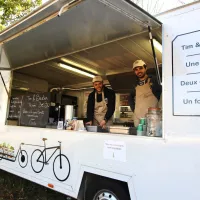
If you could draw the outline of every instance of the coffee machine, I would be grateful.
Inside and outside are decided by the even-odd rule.
[[[67,113],[66,113],[68,109],[68,116],[70,112],[69,107],[71,107],[72,112],[69,117],[73,116],[71,117],[77,116],[77,111],[78,107],[77,102],[78,98],[73,96],[63,94],[60,92],[52,92],[51,97],[51,103],[49,115],[49,118],[53,118],[55,120],[53,120],[54,122],[63,121],[65,120]],[[73,106],[73,109],[72,108]]]

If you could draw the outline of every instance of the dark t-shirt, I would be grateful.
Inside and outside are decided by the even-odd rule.
[[[115,92],[113,90],[109,89],[108,88],[104,86],[104,98],[107,103],[107,107],[108,109],[105,115],[105,119],[108,120],[111,118],[115,110]],[[95,90],[92,92],[91,92],[88,98],[87,109],[87,117],[88,121],[92,121],[94,117],[94,113],[95,99]],[[101,102],[102,100],[102,94],[97,94],[97,102]]]

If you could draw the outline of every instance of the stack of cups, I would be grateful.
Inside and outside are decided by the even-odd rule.
[[[143,136],[143,125],[141,124],[140,123],[137,127],[137,136]]]
[[[140,123],[137,128],[137,135],[140,136],[145,136],[146,134],[147,127],[146,124],[146,118],[140,118]]]

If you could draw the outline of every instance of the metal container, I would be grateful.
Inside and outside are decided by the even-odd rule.
[[[146,116],[147,120],[147,136],[160,136],[160,124],[162,119],[161,114],[161,109],[159,108],[150,108],[149,107],[148,112]]]
[[[104,129],[99,126],[86,126],[86,130],[89,132],[109,132],[109,130],[107,126],[105,129]]]
[[[65,121],[70,120],[72,120],[74,112],[74,106],[72,105],[66,105],[65,108]]]

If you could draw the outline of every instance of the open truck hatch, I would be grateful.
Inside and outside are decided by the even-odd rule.
[[[4,47],[9,59],[12,68],[15,68],[31,64],[35,62],[40,62],[47,59],[51,59],[60,56],[68,55],[81,50],[87,49],[126,37],[140,33],[147,30],[147,25],[150,25],[153,29],[157,28],[161,25],[160,22],[140,9],[134,4],[129,1],[115,0],[83,0],[62,14],[60,17],[56,17],[22,34],[15,38],[8,40],[6,34],[9,34],[9,37],[12,37],[9,32],[2,33],[0,37],[2,43],[5,39]],[[26,21],[17,27],[18,33],[24,30],[24,23],[28,23]],[[55,13],[55,10],[52,9],[52,13],[48,7],[47,11],[49,15]],[[40,12],[35,17],[41,20]],[[58,13],[61,7],[56,9]],[[52,7],[56,7],[53,3]],[[43,12],[46,17],[45,10]],[[21,47],[16,50],[16,47]]]
[[[148,27],[149,25],[152,29],[153,34],[160,43],[161,41],[161,23],[136,5],[130,1],[124,0],[81,0],[77,1],[56,1],[47,8],[42,10],[36,14],[31,18],[26,20],[10,30],[5,31],[0,34],[0,41],[3,45],[3,49],[7,54],[11,69],[24,74],[37,77],[49,81],[53,87],[56,83],[60,86],[67,86],[90,81],[91,79],[87,77],[76,75],[68,71],[61,69],[56,65],[60,62],[67,62],[74,66],[74,63],[78,65],[78,68],[85,66],[84,70],[91,72],[94,74],[100,74],[104,76],[109,75],[127,72],[131,71],[131,67],[134,60],[139,59],[145,60],[149,67],[154,67],[154,62],[151,47],[149,42]],[[158,57],[158,62],[161,63],[161,53],[157,51]],[[64,5],[65,9],[58,18],[58,14]],[[65,4],[72,2],[67,10]],[[63,77],[68,77],[68,80],[63,81]],[[41,13],[45,16],[43,19]]]

